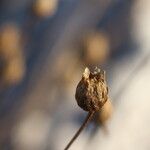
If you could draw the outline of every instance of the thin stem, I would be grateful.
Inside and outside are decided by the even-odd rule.
[[[89,112],[85,120],[79,129],[71,140],[68,144],[64,150],[68,150],[69,148],[80,134],[81,132],[92,118],[95,112],[96,111],[91,111],[93,112]]]

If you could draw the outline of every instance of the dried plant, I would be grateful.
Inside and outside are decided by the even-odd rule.
[[[36,0],[33,4],[33,12],[39,17],[47,17],[51,16],[56,12],[58,4],[58,0]]]
[[[109,98],[102,108],[98,113],[95,120],[96,125],[100,126],[104,129],[105,133],[108,133],[107,125],[108,119],[109,121],[112,116],[113,112],[113,107],[112,103],[110,99]]]
[[[77,101],[77,103],[83,110],[88,111],[88,114],[84,122],[80,128],[68,144],[65,149],[65,150],[69,149],[69,148],[75,140],[79,135],[86,125],[92,118],[95,113],[101,109],[108,99],[108,88],[106,82],[105,75],[105,71],[101,70],[96,67],[93,73],[87,67],[85,70],[82,77],[81,81],[77,85],[75,97]]]
[[[85,34],[82,41],[83,41],[81,45],[82,46],[81,50],[83,54],[83,60],[84,60],[86,64],[91,64],[95,65],[97,64],[101,64],[105,63],[108,58],[110,54],[110,49],[109,36],[104,31],[100,31],[97,30],[93,31],[87,31],[89,32]]]
[[[25,61],[23,53],[23,46],[22,35],[20,30],[16,24],[10,23],[6,23],[8,24],[4,24],[1,28],[0,26],[0,60],[2,63],[2,67],[0,75],[0,79],[1,85],[6,86],[15,85],[20,82],[23,78],[25,74]]]

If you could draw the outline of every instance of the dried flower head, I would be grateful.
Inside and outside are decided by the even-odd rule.
[[[96,67],[94,71],[95,72],[92,72],[87,68],[86,67],[81,80],[78,84],[76,90],[75,98],[76,98],[78,104],[83,110],[91,112],[100,110],[107,100],[108,98],[108,89],[105,78],[105,71],[101,70]]]
[[[68,144],[67,145],[64,150],[68,150],[69,148],[87,124],[93,117],[96,111],[99,111],[108,99],[108,89],[106,84],[105,75],[105,71],[101,70],[96,67],[94,71],[95,72],[90,72],[90,71],[87,67],[85,70],[82,77],[81,81],[77,85],[75,97],[79,106],[86,111],[88,111],[89,112],[85,120],[79,129]]]

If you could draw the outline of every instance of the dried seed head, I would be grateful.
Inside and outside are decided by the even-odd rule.
[[[86,67],[81,80],[78,84],[76,90],[75,98],[76,98],[78,104],[83,110],[91,112],[100,110],[103,105],[104,105],[108,98],[108,89],[106,84],[105,75],[105,71],[101,70],[96,67],[94,71],[95,72],[89,72],[91,71],[87,68]]]

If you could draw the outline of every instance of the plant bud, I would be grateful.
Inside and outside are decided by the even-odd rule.
[[[39,17],[46,17],[51,16],[56,12],[58,3],[58,0],[36,0],[33,6],[33,10],[35,14]]]
[[[107,34],[103,32],[95,31],[91,31],[93,32],[88,32],[84,38],[83,41],[83,58],[85,62],[85,63],[90,64],[101,64],[105,63],[109,56],[110,51],[110,47],[109,38]]]
[[[97,121],[104,125],[105,125],[106,122],[111,118],[113,111],[113,107],[111,102],[109,98],[108,99],[107,101],[102,108],[98,113],[98,116]]]
[[[97,68],[95,68],[94,72],[90,72],[90,71],[87,67],[84,72],[81,80],[78,84],[76,90],[75,98],[76,98],[78,104],[83,110],[91,112],[94,111],[99,111],[105,103],[107,101],[108,97],[108,90],[105,78],[105,71],[101,70]]]
[[[22,46],[20,45],[22,44],[21,39],[21,33],[19,29],[15,24],[11,23],[7,24],[4,24],[0,29],[0,54],[3,58],[9,60],[7,59],[11,59],[11,58],[16,56],[17,52],[18,54]]]
[[[6,85],[11,85],[19,83],[23,78],[25,73],[25,66],[24,61],[21,57],[17,57],[17,58],[12,59],[9,61],[7,63],[4,69],[3,74],[3,81],[4,81]]]

